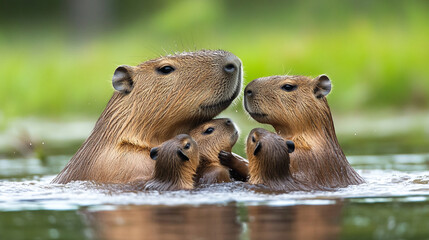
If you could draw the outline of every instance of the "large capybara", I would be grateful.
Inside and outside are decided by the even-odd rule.
[[[225,151],[230,153],[238,138],[238,131],[232,121],[226,118],[222,118],[220,119],[214,119],[204,123],[192,130],[190,134],[195,141],[197,142],[199,147],[200,163],[197,170],[196,183],[205,184],[209,184],[227,182],[231,182],[229,169],[222,165],[219,160],[218,156],[221,151]]]
[[[215,51],[204,50],[200,51],[170,55],[145,62],[135,67],[129,66],[119,66],[113,75],[112,82],[115,92],[97,122],[91,134],[65,167],[53,181],[53,183],[65,183],[77,180],[90,180],[98,182],[123,183],[150,179],[154,169],[154,162],[149,155],[150,149],[179,134],[186,133],[203,122],[210,120],[230,105],[240,92],[242,73],[241,61],[234,55],[228,52],[219,50]]]
[[[296,149],[294,153],[290,154],[291,164],[291,172],[296,178],[330,188],[334,188],[363,183],[364,181],[350,165],[345,156],[338,142],[335,131],[330,109],[326,97],[330,92],[332,87],[329,77],[325,75],[321,75],[313,79],[303,76],[273,76],[256,79],[249,83],[245,89],[244,106],[251,117],[261,123],[271,124],[279,135],[286,139],[290,139],[295,143]]]

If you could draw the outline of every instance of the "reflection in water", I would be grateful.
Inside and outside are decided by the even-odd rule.
[[[254,206],[248,207],[249,226],[249,235],[251,240],[262,239],[317,239],[321,240],[326,239],[337,239],[340,231],[340,221],[342,205],[338,203],[333,205],[299,205],[284,207]]]
[[[103,211],[99,208],[115,208],[119,206],[107,205],[95,205],[91,207],[65,211],[49,210],[2,211],[0,215],[0,239],[103,239],[212,239],[325,239],[428,239],[429,233],[427,226],[427,221],[429,214],[429,196],[409,196],[396,198],[358,198],[338,200],[332,205],[297,205],[281,206],[268,203],[258,206],[241,203],[222,205],[175,206],[145,205],[124,206],[112,211]]]
[[[195,206],[135,206],[106,211],[97,211],[85,210],[81,212],[89,222],[97,237],[101,239],[165,239],[169,240],[178,239],[337,239],[340,230],[341,204],[337,203],[333,205],[302,205],[275,207],[265,206],[246,206],[238,207],[234,205],[220,206],[211,205]]]
[[[139,206],[129,207],[112,211],[103,211],[93,212],[89,211],[83,212],[95,230],[95,235],[102,239],[165,239],[169,240],[176,239],[238,239],[242,229],[237,221],[237,208],[234,206],[211,206],[194,207],[190,206],[175,206],[171,207],[163,206]]]

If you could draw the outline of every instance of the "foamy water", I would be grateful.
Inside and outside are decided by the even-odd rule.
[[[317,191],[313,192],[274,193],[257,187],[250,187],[245,183],[238,182],[222,184],[217,184],[201,187],[191,191],[160,192],[156,191],[129,191],[121,185],[96,184],[88,182],[75,182],[63,185],[49,184],[55,175],[36,177],[30,180],[0,180],[0,211],[8,211],[44,209],[51,210],[70,210],[85,206],[99,207],[103,209],[124,205],[191,205],[214,204],[225,204],[236,202],[251,205],[286,206],[299,204],[322,205],[334,203],[336,199],[349,198],[364,198],[368,201],[381,201],[385,198],[400,197],[405,201],[426,201],[429,196],[429,171],[414,171],[410,172],[391,170],[357,170],[367,182],[364,184],[342,188],[332,192]]]

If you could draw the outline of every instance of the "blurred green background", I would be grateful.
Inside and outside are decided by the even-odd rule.
[[[51,0],[35,2],[19,0],[2,2],[0,9],[0,129],[5,130],[17,119],[32,117],[66,120],[71,119],[96,119],[104,108],[113,91],[110,82],[114,69],[121,64],[136,65],[143,61],[176,52],[197,50],[203,48],[228,50],[240,57],[244,64],[245,84],[256,78],[269,75],[286,74],[316,76],[324,72],[333,79],[334,89],[328,98],[341,134],[353,136],[368,129],[370,133],[377,132],[375,124],[382,127],[386,126],[380,119],[388,119],[387,125],[391,126],[387,132],[405,128],[403,124],[411,126],[402,131],[390,142],[394,144],[405,140],[410,148],[415,146],[415,142],[427,143],[428,127],[425,123],[429,104],[429,1],[361,1],[343,0],[321,1],[268,1],[186,0],[182,1],[78,0],[61,1]],[[244,114],[240,101],[223,115],[235,117],[244,132],[256,125]],[[342,140],[346,150],[358,140],[355,136],[353,143]],[[372,146],[365,138],[361,138],[360,143]],[[381,116],[375,120],[370,116]],[[349,153],[360,153],[350,149]],[[353,128],[360,123],[360,129]],[[425,151],[422,146],[417,151]]]

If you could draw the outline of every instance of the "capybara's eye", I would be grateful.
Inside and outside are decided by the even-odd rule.
[[[289,92],[293,91],[297,89],[297,85],[286,84],[282,86],[282,89],[288,92]]]
[[[156,70],[160,73],[165,75],[170,73],[174,71],[175,69],[171,66],[165,66],[160,68],[159,68]]]
[[[191,144],[189,143],[187,143],[184,147],[184,149],[189,149]]]
[[[203,134],[207,135],[213,133],[214,129],[213,127],[209,127],[208,130],[207,128]]]
[[[254,136],[252,136],[252,142],[255,143],[256,141]]]

